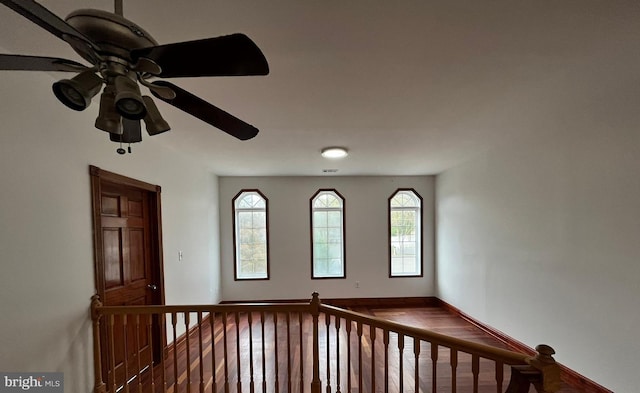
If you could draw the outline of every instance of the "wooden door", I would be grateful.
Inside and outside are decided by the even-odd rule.
[[[104,305],[144,305],[163,304],[161,247],[160,246],[159,187],[117,175],[91,167],[92,178],[96,267],[96,287]],[[116,316],[113,321],[105,321],[105,336],[101,338],[104,348],[108,348],[103,359],[104,373],[110,385],[122,386],[124,382],[150,368],[161,363],[163,343],[162,327],[158,321],[132,317]]]

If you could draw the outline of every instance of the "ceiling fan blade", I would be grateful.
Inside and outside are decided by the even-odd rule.
[[[122,117],[121,122],[122,120],[123,133],[119,134],[109,133],[110,139],[111,141],[115,142],[128,143],[126,144],[141,142],[142,138],[141,125],[140,120],[133,120]]]
[[[1,3],[10,8],[61,39],[76,47],[80,42],[94,51],[99,48],[88,38],[49,10],[33,0],[0,0]]]
[[[151,91],[157,98],[168,103],[221,130],[241,140],[247,140],[253,138],[258,134],[259,130],[255,127],[241,120],[177,86],[165,81],[154,81],[153,84],[159,86],[168,87],[172,89],[176,95],[174,99],[167,99],[157,94],[152,89]]]
[[[81,72],[86,70],[89,68],[74,61],[60,58],[33,56],[0,54],[0,70],[12,70],[35,71],[52,71],[75,72]]]
[[[158,76],[164,78],[212,76],[232,76],[265,75],[269,73],[268,63],[262,52],[253,41],[243,34],[238,33],[230,35],[199,40],[176,43],[132,50],[131,55],[134,62],[141,58],[147,58],[152,60],[162,68],[162,72]]]

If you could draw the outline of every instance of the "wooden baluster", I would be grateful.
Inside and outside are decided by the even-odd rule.
[[[371,353],[371,391],[376,392],[376,373],[375,358],[376,360],[375,353],[375,349],[376,329],[374,326],[370,326]]]
[[[224,365],[224,370],[225,375],[224,376],[225,380],[224,387],[225,393],[229,393],[230,386],[229,385],[229,380],[228,359],[228,355],[227,330],[228,316],[226,312],[224,312],[222,317],[223,325],[223,344],[224,354],[223,352],[224,358],[223,357]]]
[[[352,392],[352,388],[351,367],[351,339],[352,321],[345,319],[345,324],[347,335],[347,371],[346,369],[347,377],[347,392]]]
[[[358,349],[358,385],[359,393],[363,391],[363,382],[362,361],[362,335],[363,331],[361,322],[357,322]]]
[[[325,314],[326,334],[326,392],[331,393],[330,358],[330,322],[331,318],[329,314]]]
[[[239,327],[240,323],[239,318],[239,312],[236,311],[234,314],[235,319],[236,339],[236,356],[237,378],[237,393],[241,393],[242,391],[241,371],[240,340],[240,332]]]
[[[496,369],[495,370],[495,375],[497,386],[497,391],[498,393],[502,393],[503,382],[503,378],[504,366],[502,362],[496,360],[495,365]]]
[[[122,321],[123,339],[123,355],[124,377],[123,381],[124,385],[124,390],[126,393],[130,392],[128,379],[129,381],[128,359],[129,355],[128,344],[128,339],[127,326],[128,314],[122,314],[121,317]]]
[[[476,354],[472,354],[472,363],[473,385],[473,392],[476,393],[478,392],[479,367],[479,356]]]
[[[290,393],[292,392],[291,369],[291,349],[290,326],[290,312],[286,312],[286,320],[287,342],[287,367],[288,383],[288,387],[287,392]]]
[[[177,319],[178,315],[175,311],[170,315],[172,315],[172,335],[173,341],[172,345],[173,351],[173,363],[174,387],[173,392],[176,393],[178,392],[179,375],[178,374],[178,359],[177,354],[178,350],[177,345]]]
[[[167,392],[167,383],[165,365],[165,355],[164,348],[160,348],[159,353],[160,351],[160,370],[162,382],[162,392]],[[166,323],[165,314],[163,313],[158,315],[159,333],[166,336],[165,330],[166,328]],[[153,360],[153,352],[151,351],[150,367],[154,367]]]
[[[414,361],[415,373],[414,380],[415,386],[414,391],[417,393],[419,392],[419,381],[420,383],[419,371],[420,367],[419,366],[419,357],[421,349],[420,340],[414,337],[413,339]],[[432,379],[435,380],[435,374]],[[433,392],[437,392],[434,388]],[[433,348],[433,343],[432,346]]]
[[[437,365],[438,355],[439,349],[437,344],[431,343],[431,350],[432,372],[432,391],[435,392],[437,391]]]
[[[199,355],[199,366],[200,388],[200,393],[204,393],[205,388],[204,375],[204,368],[203,345],[202,322],[202,311],[198,311],[197,314],[198,333]]]
[[[189,332],[190,318],[190,312],[184,312],[185,340],[186,338],[186,379],[187,383],[186,385],[187,389],[187,393],[191,393],[191,371],[190,348],[190,336]]]
[[[452,393],[456,393],[457,391],[457,375],[458,355],[458,351],[452,348],[451,347],[450,352],[451,377]]]
[[[216,393],[217,391],[216,360],[215,337],[215,314],[212,310],[209,315],[210,327],[210,333],[211,339],[210,343],[211,353],[212,380],[211,389],[212,393]]]
[[[404,392],[404,375],[403,360],[404,354],[403,356],[404,344],[404,335],[403,335],[399,333],[397,335],[398,342],[399,358],[399,369],[398,373],[399,373],[398,377],[399,385],[399,391],[400,393]]]
[[[267,389],[266,372],[266,360],[265,337],[265,313],[263,310],[260,314],[261,333],[262,353],[262,379],[263,377],[262,389],[263,393],[266,393]],[[277,351],[277,346],[276,349]]]
[[[135,347],[137,352],[136,356],[137,364],[137,379],[138,393],[142,393],[141,369],[140,354],[139,350],[140,346],[140,336],[139,332],[140,328],[140,315],[136,314],[134,319],[135,323],[135,333],[136,331],[135,340]]]
[[[111,383],[112,388],[110,392],[116,392],[117,389],[115,371],[115,355],[116,357],[115,348],[114,337],[115,321],[115,317],[112,313],[109,317],[109,323],[110,327],[108,331],[110,337],[108,338],[111,351],[110,361]]]
[[[341,318],[335,315],[335,323],[336,345],[336,393],[341,393],[340,384],[341,386],[340,363],[340,324]]]
[[[276,311],[273,315],[274,337],[274,372],[275,376],[274,387],[274,392],[280,392],[279,373],[279,367],[278,354],[279,350],[278,341],[278,314]]]
[[[299,363],[300,383],[299,390],[304,392],[304,364],[305,364],[303,352],[304,345],[303,344],[303,316],[302,312],[298,312],[299,320],[299,340],[300,354]]]
[[[312,317],[312,370],[311,393],[321,393],[320,367],[319,350],[319,316],[321,303],[317,292],[314,292],[309,306],[309,312]],[[301,386],[299,390],[303,391],[303,386]],[[329,347],[329,341],[325,344]]]
[[[151,362],[149,366],[150,370],[151,386],[151,391],[155,393],[155,380],[153,362],[153,353],[154,353],[152,336],[153,324],[153,314],[147,314],[148,325],[147,326],[149,349],[151,356]]]
[[[252,317],[252,312],[248,312],[247,319],[249,331],[249,362],[250,384],[250,393],[254,393],[254,374],[253,353],[253,335],[252,326],[253,322]]]
[[[389,393],[389,355],[388,351],[389,347],[389,330],[384,329],[383,332],[384,355],[384,371],[385,389],[385,393]]]
[[[103,378],[101,341],[101,325],[100,320],[102,319],[102,315],[97,309],[102,306],[102,304],[98,295],[93,295],[91,299],[91,314],[93,326],[94,364],[94,376],[95,380],[94,393],[106,393],[106,385]]]

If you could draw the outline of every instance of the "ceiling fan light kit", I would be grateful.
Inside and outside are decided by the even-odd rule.
[[[140,85],[146,87],[157,98],[241,140],[246,140],[257,136],[258,129],[169,82],[155,79],[187,77],[268,75],[269,69],[266,58],[254,42],[242,33],[199,40],[160,45],[143,29],[121,15],[122,5],[116,0],[116,13],[86,9],[74,11],[64,21],[34,0],[0,0],[1,3],[68,43],[82,58],[91,63],[90,67],[66,59],[32,56],[0,54],[0,70],[77,72],[75,77],[54,83],[52,88],[55,95],[65,106],[77,111],[85,110],[104,85],[95,127],[110,134],[110,140],[119,143],[136,143],[142,141],[140,121],[144,121],[148,135],[156,135],[170,130],[170,126],[162,117],[151,97],[141,94]],[[117,151],[123,155],[125,150],[120,146]]]
[[[136,82],[126,76],[119,75],[114,78],[115,91],[116,89],[115,103],[116,109],[121,116],[133,120],[138,120],[143,119],[146,115],[146,106],[142,99],[140,90]]]
[[[72,109],[77,111],[81,111],[87,108],[90,104],[93,97],[101,91],[103,80],[92,71],[88,70],[81,73],[71,79],[64,79],[53,84],[52,89],[55,95],[63,104]]]
[[[145,104],[147,110],[146,115],[143,119],[145,123],[147,132],[151,136],[159,134],[170,130],[170,126],[162,117],[157,107],[151,97],[147,96],[143,96],[142,98]]]
[[[115,111],[115,94],[113,86],[106,86],[101,95],[100,102],[99,113],[95,123],[95,127],[101,130],[114,134],[122,134],[121,119],[120,121],[121,115]]]

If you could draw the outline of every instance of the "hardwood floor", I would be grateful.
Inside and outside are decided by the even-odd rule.
[[[254,313],[250,316],[246,314],[225,316],[216,314],[213,319],[203,318],[202,329],[192,329],[188,342],[184,340],[175,347],[170,344],[164,372],[158,367],[154,367],[155,392],[161,392],[166,381],[167,392],[263,392],[309,392],[312,375],[312,322],[310,317],[295,313],[274,315]],[[458,392],[473,392],[474,382],[472,370],[474,366],[471,356],[441,348],[434,353],[426,341],[415,345],[410,338],[399,338],[391,334],[386,341],[380,332],[372,332],[367,328],[360,330],[355,323],[348,327],[343,324],[337,328],[334,318],[327,322],[321,313],[319,334],[320,376],[323,392],[451,392],[454,384]],[[354,311],[464,339],[502,348],[506,346],[456,315],[438,307],[381,308],[356,307]],[[506,365],[497,371],[494,362],[482,359],[478,364],[477,392],[504,392],[509,381],[510,369]],[[150,391],[151,368],[134,380],[124,391]],[[563,386],[561,393],[579,392],[568,386]],[[434,371],[432,362],[432,356],[437,356],[437,365]],[[496,388],[496,377],[502,380],[501,388]],[[137,380],[141,380],[143,389],[138,390]],[[458,365],[452,372],[451,363]],[[388,375],[388,386],[383,382]],[[416,387],[416,375],[419,382]]]

